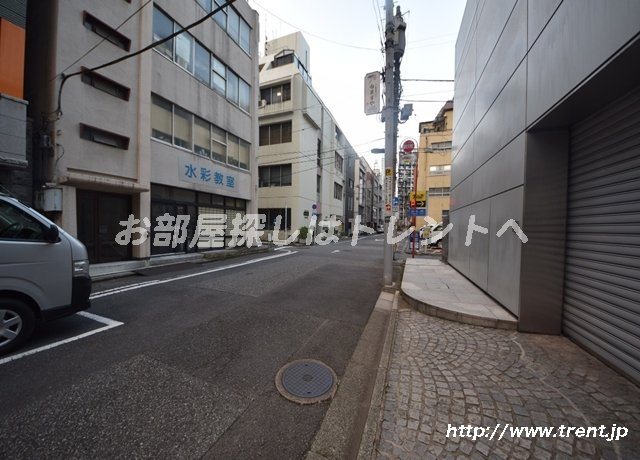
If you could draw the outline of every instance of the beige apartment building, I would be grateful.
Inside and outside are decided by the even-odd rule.
[[[34,160],[38,207],[87,246],[91,261],[99,263],[202,250],[198,245],[190,247],[201,214],[229,215],[256,211],[257,165],[254,158],[257,146],[258,56],[258,16],[245,0],[238,0],[199,25],[143,53],[96,71],[90,69],[141,49],[201,19],[222,2],[215,0],[155,1],[147,4],[142,0],[112,2],[76,0],[29,2],[27,90],[30,115],[35,121],[36,150]],[[157,233],[169,231],[171,220],[163,228],[157,219],[165,214],[189,216],[185,241],[173,238],[169,246],[151,244]],[[131,213],[143,227],[149,218],[149,238],[141,245],[119,245],[114,239]],[[81,74],[67,79],[60,91],[63,76],[76,72]]]
[[[346,175],[347,162],[356,154],[329,111],[313,88],[310,70],[310,49],[302,34],[298,32],[268,41],[265,45],[265,55],[260,61],[259,146],[258,158],[259,172],[259,212],[267,216],[267,230],[272,230],[277,216],[282,216],[280,230],[291,232],[310,225],[314,216],[317,222],[333,217],[343,223],[337,231],[346,231],[345,216],[353,211],[345,201],[353,199],[353,194],[347,197],[346,188],[354,189],[353,179],[350,183]]]
[[[453,101],[448,101],[441,109],[434,120],[419,123],[419,141],[417,191],[426,191],[426,199],[427,214],[437,222],[443,221],[443,213],[448,213],[450,206],[451,167],[451,156],[453,121]]]

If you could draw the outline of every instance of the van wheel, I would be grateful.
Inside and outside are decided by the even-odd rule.
[[[31,308],[25,303],[19,299],[5,298],[0,298],[0,355],[5,354],[19,346],[30,336],[33,331],[35,324],[35,317]]]

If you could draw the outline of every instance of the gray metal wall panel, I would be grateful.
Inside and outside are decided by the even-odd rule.
[[[536,40],[559,5],[564,0],[537,0],[528,2],[527,24],[528,42],[528,48],[530,48]]]
[[[549,22],[546,28],[529,52],[528,56],[529,62],[527,84],[527,123],[531,124],[552,107],[593,72],[614,53],[637,34],[640,21],[640,2],[633,0],[606,2],[599,0],[564,0]]]
[[[467,277],[482,289],[488,292],[488,273],[489,267],[487,262],[489,259],[489,250],[490,240],[496,236],[489,233],[483,234],[475,231],[470,234],[471,238],[469,248],[469,273]],[[470,215],[475,215],[475,225],[489,229],[491,225],[491,205],[490,200],[485,200],[470,206]],[[465,240],[466,235],[469,230],[469,220],[467,220],[465,227]]]
[[[572,147],[569,180],[569,187],[565,289],[563,311],[563,329],[566,334],[613,365],[640,382],[640,255],[640,163],[640,104],[640,89],[637,89],[572,128]]]
[[[488,293],[502,304],[516,316],[519,316],[520,266],[522,243],[519,237],[510,228],[500,237],[496,236],[498,232],[509,219],[514,219],[521,227],[522,223],[523,187],[519,187],[491,198],[491,216],[489,229],[490,241],[488,272]]]
[[[486,2],[478,19],[476,33],[476,44],[477,48],[476,57],[476,75],[479,77],[482,73],[505,27],[517,0],[503,0],[498,2],[494,1],[490,1]],[[526,5],[526,0],[521,2]]]
[[[493,50],[488,63],[481,52],[484,48],[479,41],[478,43],[476,74],[479,80],[476,89],[476,113],[475,117],[478,121],[482,118],[519,65],[526,53],[526,41],[524,37],[526,33],[526,0],[521,0],[517,2],[492,2],[493,8],[502,12],[496,19],[494,24],[485,24],[486,31],[481,32],[481,28],[479,23],[479,38],[486,32],[488,36],[494,36],[488,31],[493,30],[501,32],[498,42],[485,48]],[[509,17],[504,29],[499,28],[504,17]]]
[[[526,62],[523,62],[514,73],[482,120],[477,124],[475,142],[475,164],[476,168],[484,163],[510,142],[525,129],[526,95]]]
[[[488,161],[475,170],[472,195],[475,200],[480,200],[493,196],[522,185],[524,181],[525,135],[526,134],[522,133]]]

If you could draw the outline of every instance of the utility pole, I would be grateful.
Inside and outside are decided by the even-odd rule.
[[[390,225],[392,212],[389,207],[395,192],[396,174],[397,138],[398,112],[400,75],[399,68],[405,45],[405,33],[406,25],[403,20],[398,6],[395,19],[393,13],[393,0],[386,0],[385,5],[386,16],[385,39],[385,106],[383,112],[385,124],[385,194],[386,198],[384,260],[383,281],[385,286],[390,286],[394,283],[392,278],[393,264],[393,245],[388,242],[394,235],[394,228]]]

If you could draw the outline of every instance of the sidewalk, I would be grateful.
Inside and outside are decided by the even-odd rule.
[[[442,319],[452,312],[459,319],[472,323],[494,316],[494,326],[506,326],[515,320],[497,304],[492,305],[475,292],[463,301],[457,296],[469,287],[455,270],[431,258],[408,259],[401,288],[404,300],[400,299],[382,407],[382,418],[373,457],[382,459],[501,458],[517,459],[586,458],[608,458],[629,459],[640,458],[640,389],[564,337],[518,333],[514,330],[492,328]],[[597,427],[605,437],[565,436],[556,430],[549,436],[512,436],[509,427],[561,427]],[[619,440],[606,441],[615,423],[614,436],[622,426],[628,430],[626,436]],[[426,315],[412,309],[411,305],[441,317]],[[460,425],[471,426],[471,432],[460,433]],[[474,427],[477,439],[472,439]]]

